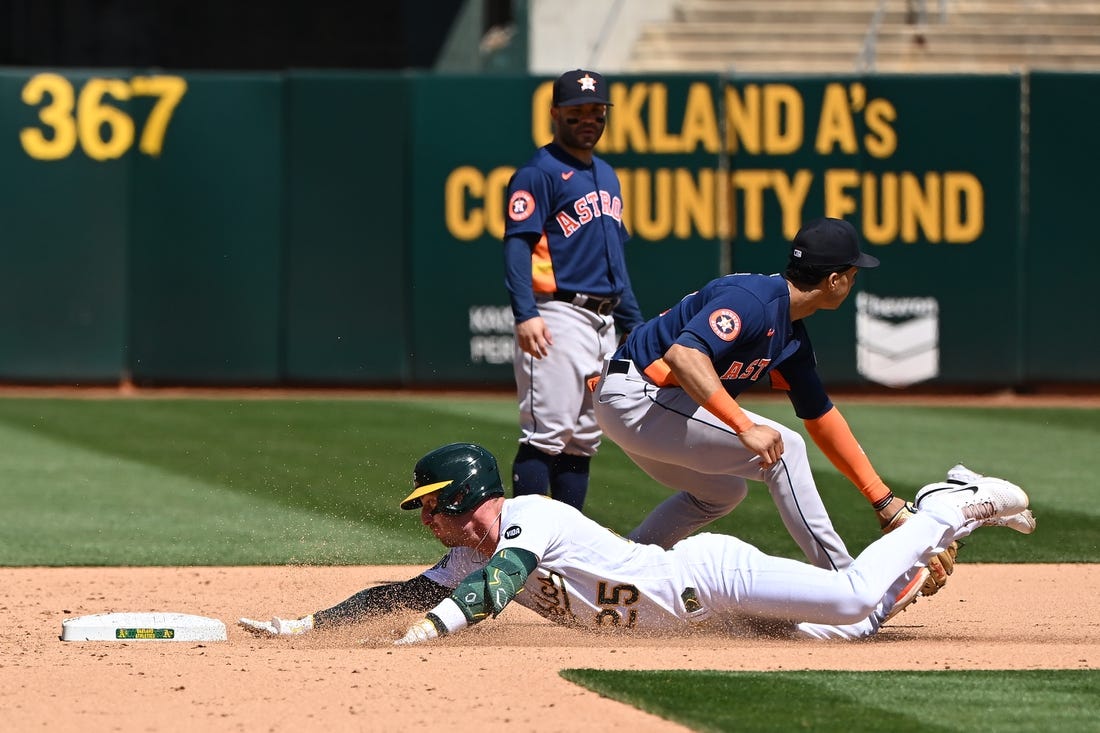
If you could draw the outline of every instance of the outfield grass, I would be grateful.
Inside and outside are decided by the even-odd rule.
[[[819,733],[914,733],[989,732],[1038,733],[1098,730],[1095,697],[1100,675],[1096,670],[1037,670],[1015,671],[983,670],[920,672],[892,671],[858,672],[842,671],[754,672],[598,670],[563,670],[564,678],[612,699],[618,700],[699,731],[741,731],[786,733],[803,730]]]
[[[478,441],[497,454],[506,474],[516,447],[516,407],[509,398],[455,398],[432,395],[397,399],[90,399],[0,398],[0,472],[4,510],[0,518],[0,565],[414,564],[435,562],[442,548],[420,526],[416,515],[396,509],[410,487],[412,464],[425,452],[446,442]],[[887,483],[908,496],[960,459],[978,471],[1003,474],[1028,488],[1040,525],[1035,535],[1026,538],[1005,529],[979,533],[969,539],[963,555],[967,562],[1097,562],[1100,554],[1095,526],[1100,505],[1091,499],[1100,470],[1100,451],[1096,451],[1100,410],[919,407],[859,404],[844,406],[845,415]],[[587,513],[620,533],[628,532],[669,492],[646,477],[610,442],[595,460]],[[817,480],[837,527],[855,552],[878,536],[870,507],[811,445]],[[742,506],[711,528],[739,535],[773,554],[801,557],[783,528],[763,486],[757,483]],[[794,425],[786,402],[746,402],[753,410]]]

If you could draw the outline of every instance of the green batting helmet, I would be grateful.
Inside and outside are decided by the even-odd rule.
[[[496,460],[492,454],[482,447],[472,443],[455,443],[433,450],[418,461],[414,469],[414,491],[400,503],[401,508],[407,510],[416,509],[422,506],[422,497],[433,492],[440,492],[436,510],[449,515],[460,515],[472,510],[491,497],[505,495]]]

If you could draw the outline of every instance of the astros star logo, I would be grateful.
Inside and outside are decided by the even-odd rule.
[[[530,217],[535,209],[535,201],[533,196],[529,192],[522,190],[517,190],[511,196],[508,207],[508,215],[511,220],[518,222],[523,221]]]
[[[582,91],[596,91],[596,80],[587,73],[584,76],[577,80],[580,85]]]
[[[731,310],[727,309],[720,309],[711,313],[708,320],[713,332],[721,339],[728,342],[734,340],[738,335],[741,329],[741,320],[738,314]]]

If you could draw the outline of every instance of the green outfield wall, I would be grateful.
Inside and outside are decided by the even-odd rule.
[[[408,384],[412,371],[410,352],[412,286],[408,274],[408,232],[415,213],[407,210],[412,172],[407,159],[413,148],[408,113],[413,87],[403,76],[297,74],[287,78],[285,104],[287,127],[283,222],[285,226],[282,304],[283,346],[282,381],[294,383]]]
[[[4,226],[0,294],[0,382],[412,386],[511,384],[511,325],[499,248],[508,178],[549,136],[549,80],[516,74],[452,75],[347,72],[205,73],[15,69],[0,71],[0,185]],[[1058,353],[1071,336],[1067,321],[1093,322],[1100,313],[1088,281],[1100,262],[1092,222],[1099,143],[1086,130],[1100,75],[1036,73],[998,76],[880,76],[768,78],[679,75],[615,78],[611,90],[614,105],[599,153],[615,166],[623,185],[630,271],[644,313],[655,315],[711,278],[729,272],[782,270],[789,240],[803,220],[824,214],[852,220],[883,267],[860,273],[856,292],[838,312],[816,314],[809,325],[823,373],[833,384],[938,385],[1023,388],[1041,382],[1100,382],[1100,348],[1078,338],[1072,361]]]

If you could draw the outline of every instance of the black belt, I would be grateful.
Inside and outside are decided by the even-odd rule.
[[[607,369],[607,374],[625,374],[629,372],[631,366],[631,362],[627,360],[612,359],[609,362]]]
[[[611,315],[614,309],[619,303],[620,299],[614,296],[608,297],[596,296],[568,291],[555,291],[552,296],[553,300],[567,302],[602,316]]]

